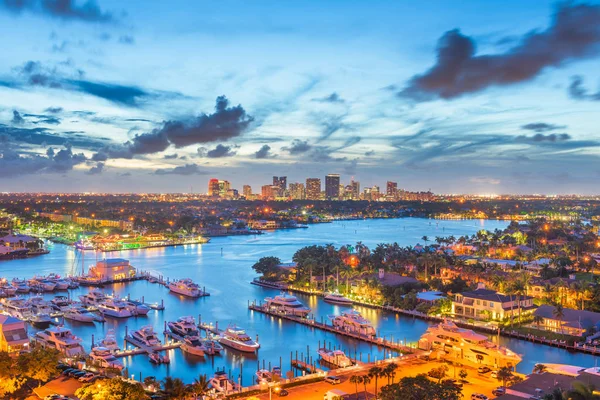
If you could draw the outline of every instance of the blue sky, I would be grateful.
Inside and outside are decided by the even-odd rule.
[[[440,193],[599,193],[594,184],[600,177],[598,124],[600,107],[600,3],[559,3],[547,1],[430,1],[426,2],[366,1],[112,1],[0,0],[0,127],[0,191],[78,191],[143,192],[206,191],[208,178],[229,179],[235,188],[250,183],[256,191],[274,175],[288,175],[288,183],[339,172],[345,184],[354,176],[363,186],[380,185],[391,179],[407,190],[431,190]]]

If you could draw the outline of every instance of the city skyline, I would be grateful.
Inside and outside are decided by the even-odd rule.
[[[206,192],[208,179],[217,177],[243,193],[243,185],[251,185],[255,194],[274,177],[286,176],[286,186],[317,176],[327,194],[327,174],[340,174],[344,187],[354,181],[387,193],[387,181],[398,182],[397,188],[418,192],[481,194],[530,193],[561,194],[598,194],[593,184],[600,176],[597,125],[600,57],[600,2],[510,1],[499,3],[437,1],[418,5],[380,1],[361,3],[311,1],[297,4],[268,1],[256,5],[235,1],[227,5],[179,0],[172,4],[109,0],[64,2],[62,7],[50,7],[53,2],[0,0],[0,44],[11,52],[0,63],[0,191],[38,192]]]

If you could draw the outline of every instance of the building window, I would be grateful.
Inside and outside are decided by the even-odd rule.
[[[490,302],[489,305],[492,309],[494,307],[494,303],[492,302]]]
[[[479,305],[480,305],[480,300],[476,300],[476,304]]]
[[[487,306],[487,302],[485,301],[484,300],[482,304],[485,308]]]

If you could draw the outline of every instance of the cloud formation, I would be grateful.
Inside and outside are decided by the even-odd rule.
[[[102,11],[94,0],[88,0],[80,6],[75,0],[0,0],[0,5],[13,12],[18,13],[25,11],[29,11],[49,16],[66,20],[77,20],[89,22],[95,22],[104,23],[114,21],[112,14]]]
[[[525,130],[530,130],[536,132],[545,132],[557,130],[561,129],[565,129],[567,127],[560,125],[552,124],[541,122],[537,122],[535,123],[531,123],[524,125],[520,127]]]
[[[597,54],[600,49],[600,5],[584,4],[575,4],[569,1],[558,5],[550,26],[545,31],[532,31],[522,37],[516,45],[503,53],[487,55],[476,55],[476,44],[472,38],[462,34],[458,29],[447,31],[438,42],[436,64],[424,73],[413,77],[398,95],[418,101],[432,100],[437,98],[450,99],[466,94],[481,91],[489,87],[510,85],[531,80],[548,68],[562,66],[572,61]]]
[[[559,134],[550,134],[546,135],[539,133],[529,137],[525,136],[521,136],[517,137],[517,141],[534,142],[558,142],[572,139],[570,135],[565,133]]]
[[[289,147],[282,147],[282,150],[287,151],[288,151],[290,155],[295,155],[304,153],[312,149],[312,145],[307,142],[309,141],[302,141],[298,139],[294,139]]]
[[[593,93],[589,93],[587,89],[583,86],[584,82],[583,78],[580,76],[575,76],[571,78],[571,83],[568,90],[571,98],[578,100],[583,100],[600,101],[600,91]]]
[[[43,173],[63,173],[72,170],[74,166],[84,163],[87,159],[83,153],[73,153],[71,146],[67,144],[63,149],[56,151],[52,148],[48,148],[45,155],[21,153],[14,149],[5,138],[0,140],[4,142],[0,149],[0,170],[4,171],[0,175],[0,179],[11,179],[16,176]]]
[[[325,97],[313,99],[313,101],[328,103],[336,103],[340,104],[345,103],[345,100],[336,92],[334,92],[329,95]]]
[[[157,175],[186,175],[205,174],[208,172],[203,171],[199,165],[195,164],[188,164],[167,169],[157,169],[154,173]]]
[[[104,163],[100,162],[94,166],[89,169],[86,173],[86,174],[91,175],[97,175],[102,173],[104,169],[105,165]]]
[[[234,146],[229,146],[218,144],[214,149],[210,150],[203,148],[202,152],[198,149],[199,154],[203,154],[209,158],[217,158],[230,157],[235,155],[237,151],[234,151]]]
[[[274,156],[271,152],[271,148],[269,145],[265,144],[257,151],[254,153],[256,159],[265,159],[270,158]]]
[[[11,121],[13,125],[20,125],[24,124],[25,121],[18,111],[14,110],[13,111],[13,117]]]

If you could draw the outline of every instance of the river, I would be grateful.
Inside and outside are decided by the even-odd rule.
[[[415,218],[347,221],[313,225],[306,229],[279,230],[255,236],[214,237],[209,244],[127,251],[117,253],[97,254],[98,257],[127,258],[136,268],[174,279],[188,277],[206,288],[212,296],[199,299],[186,299],[170,294],[166,288],[143,281],[107,286],[102,290],[133,298],[144,297],[146,302],[165,302],[165,311],[150,311],[148,316],[119,320],[107,318],[107,323],[90,325],[66,321],[65,326],[84,339],[86,349],[90,348],[92,337],[97,341],[103,338],[109,329],[114,329],[121,342],[127,325],[129,331],[151,324],[159,334],[164,330],[164,323],[185,315],[201,316],[203,321],[218,322],[221,328],[233,322],[244,328],[251,337],[258,335],[261,348],[256,355],[248,355],[227,349],[221,356],[200,358],[189,356],[178,350],[170,350],[171,365],[154,366],[144,355],[123,358],[127,370],[137,378],[151,376],[161,379],[168,375],[177,376],[189,383],[200,374],[212,375],[216,369],[224,369],[236,379],[242,378],[243,385],[251,385],[258,364],[279,365],[281,359],[284,374],[289,368],[290,352],[307,353],[307,346],[311,356],[316,360],[318,344],[325,342],[340,346],[349,354],[366,359],[380,359],[386,356],[382,350],[376,347],[291,322],[283,321],[247,310],[248,301],[260,301],[269,296],[276,295],[277,291],[251,285],[250,281],[256,276],[251,267],[260,257],[273,255],[290,262],[295,250],[307,245],[333,243],[336,247],[361,241],[369,247],[382,243],[398,242],[401,246],[416,245],[425,234],[432,240],[437,236],[462,235],[473,234],[482,229],[506,228],[507,222],[488,220],[434,220]],[[55,273],[65,275],[81,269],[80,260],[73,248],[64,245],[50,244],[51,253],[40,257],[0,262],[0,276],[10,279]],[[594,357],[513,339],[501,338],[501,343],[523,355],[523,361],[516,367],[519,372],[530,373],[536,362],[568,363],[589,367],[594,366]],[[428,322],[358,306],[359,311],[374,324],[382,336],[393,336],[396,340],[416,341],[428,327]],[[318,320],[340,312],[341,307],[328,304],[315,296],[298,295],[299,300],[309,306]],[[85,265],[94,264],[96,257],[93,252],[86,252]],[[87,287],[70,291],[73,298],[87,292]]]

